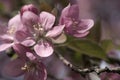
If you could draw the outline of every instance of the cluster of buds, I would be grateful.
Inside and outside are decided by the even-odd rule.
[[[53,54],[54,50],[54,45],[55,43],[60,44],[65,42],[66,40],[65,34],[66,34],[79,38],[84,37],[88,34],[90,29],[92,28],[94,23],[93,20],[89,19],[79,19],[79,8],[77,4],[70,4],[65,8],[63,10],[60,17],[59,24],[57,25],[55,25],[55,17],[53,14],[43,11],[39,13],[38,9],[34,6],[35,5],[30,4],[22,7],[19,14],[18,14],[9,21],[8,25],[8,29],[7,29],[5,34],[4,35],[0,35],[0,40],[1,42],[0,47],[0,51],[3,51],[11,47],[12,47],[17,54],[18,56],[18,58],[12,61],[5,67],[6,73],[7,74],[13,76],[19,76],[23,74],[25,74],[25,80],[46,80],[47,74],[45,67],[41,60],[40,61],[41,57],[47,57]],[[9,65],[9,69],[8,67]]]

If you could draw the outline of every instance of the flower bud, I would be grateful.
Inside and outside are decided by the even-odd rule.
[[[30,11],[34,13],[34,14],[38,14],[38,9],[32,4],[28,4],[30,5],[26,5],[21,8],[20,12],[21,16],[22,16],[25,11]]]

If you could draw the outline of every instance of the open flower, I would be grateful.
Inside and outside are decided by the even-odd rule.
[[[13,48],[14,48],[14,49],[17,53],[19,57],[16,59],[10,62],[5,66],[3,71],[4,73],[5,74],[9,76],[14,77],[20,76],[24,74],[24,79],[27,80],[46,80],[47,76],[47,73],[44,65],[41,61],[37,60],[35,56],[33,55],[33,51],[30,51],[32,50],[20,44],[15,44]]]
[[[63,25],[53,26],[55,21],[55,16],[47,12],[44,12],[44,11],[39,14],[41,15],[38,15],[38,12],[36,8],[31,4],[30,5],[26,5],[22,7],[20,14],[19,14],[14,17],[9,21],[8,28],[9,30],[7,32],[8,34],[4,36],[0,36],[2,43],[0,46],[0,51],[2,51],[12,46],[17,43],[20,43],[26,46],[33,46],[34,48],[34,50],[37,54],[38,55],[42,57],[46,57],[50,56],[53,52],[54,51],[52,43],[52,41],[56,42],[58,42],[54,40],[58,40],[58,39],[62,33],[65,26]],[[5,48],[2,48],[3,47]]]
[[[41,15],[38,15],[32,11],[27,11],[21,10],[25,12],[22,12],[21,19],[23,25],[28,28],[28,29],[30,36],[28,36],[27,40],[26,40],[22,43],[26,46],[29,46],[29,44],[27,44],[32,42],[28,42],[34,40],[35,44],[34,45],[34,49],[37,54],[38,55],[42,57],[46,57],[51,55],[53,53],[54,49],[53,48],[52,42],[53,38],[54,40],[58,38],[60,38],[58,37],[62,34],[64,27],[64,25],[54,26],[53,27],[55,20],[55,16],[47,12],[44,12],[44,11],[39,14]],[[23,33],[25,32],[20,31]],[[26,34],[27,33],[23,34],[26,35]]]
[[[89,30],[93,27],[94,23],[92,19],[79,19],[79,8],[77,4],[71,4],[73,5],[69,4],[66,8],[64,8],[61,14],[61,15],[59,23],[61,24],[65,24],[65,31],[66,33],[75,37],[82,37],[86,36],[89,32]]]
[[[19,14],[17,15],[11,19],[9,20],[8,27],[6,27],[4,26],[3,28],[1,24],[0,26],[3,33],[0,34],[0,51],[2,51],[6,50],[6,49],[11,47],[12,46],[17,43],[22,42],[22,40],[24,40],[28,35],[27,34],[25,35],[18,34],[19,30],[25,32],[26,32],[27,29],[24,27],[23,26],[21,23],[21,21],[19,17],[21,16]]]

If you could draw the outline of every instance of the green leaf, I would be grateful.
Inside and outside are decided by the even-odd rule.
[[[112,41],[113,40],[102,40],[101,43],[102,48],[106,51],[106,53],[113,49],[115,46]]]
[[[13,60],[17,58],[19,57],[17,56],[19,55],[15,54],[11,57],[11,60]]]
[[[89,39],[93,40],[97,42],[99,42],[101,37],[101,22],[99,21],[97,21],[93,27],[90,31],[90,32],[87,37]]]
[[[0,2],[0,13],[3,13],[5,9],[4,5]]]
[[[80,53],[85,54],[91,57],[94,57],[106,60],[106,53],[102,47],[96,43],[89,40],[85,40],[87,39],[83,40],[75,40],[69,43],[68,46],[70,48],[75,51]]]

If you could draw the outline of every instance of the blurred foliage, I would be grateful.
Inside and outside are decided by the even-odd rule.
[[[94,26],[90,31],[90,33],[87,37],[87,38],[97,42],[99,43],[101,38],[101,21],[97,21]]]
[[[107,52],[105,53],[107,53],[114,48],[115,48],[115,46],[112,41],[113,40],[102,40],[101,43],[102,48]]]
[[[79,40],[75,40],[69,43],[71,44],[68,44],[68,47],[73,50],[74,50],[78,53],[81,54],[85,54],[91,57],[96,57],[101,59],[106,60],[106,53],[102,47],[96,43],[90,40],[82,39],[84,40],[80,39],[77,39]]]
[[[3,5],[0,1],[0,13],[4,12],[4,3]]]

